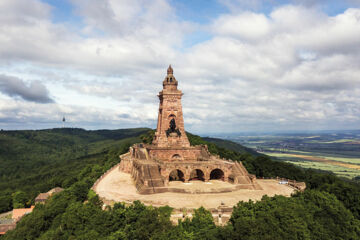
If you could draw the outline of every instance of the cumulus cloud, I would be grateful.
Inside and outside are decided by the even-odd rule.
[[[74,104],[69,104],[65,105],[57,103],[43,104],[33,102],[17,101],[13,99],[10,99],[6,101],[0,101],[0,128],[7,129],[32,129],[62,127],[63,124],[62,119],[64,115],[66,119],[65,127],[70,127],[91,129],[112,129],[140,127],[153,127],[156,123],[153,118],[149,119],[143,114],[124,114],[121,109],[112,109],[105,107],[101,107],[101,108],[89,106],[85,108]]]
[[[246,12],[240,15],[230,16],[232,15],[223,16],[216,20],[214,24],[214,28],[217,34],[238,38],[246,39],[251,41],[263,38],[270,32],[270,24],[267,18],[262,14],[257,14],[250,12]]]
[[[46,67],[57,67],[77,70],[97,74],[131,74],[144,68],[151,69],[163,66],[163,60],[167,63],[175,58],[176,48],[180,47],[185,32],[192,31],[192,26],[184,21],[176,21],[176,16],[171,14],[172,9],[165,0],[159,0],[154,2],[142,1],[129,1],[129,5],[125,2],[109,0],[105,1],[93,1],[93,5],[85,1],[73,1],[86,25],[72,30],[65,24],[53,23],[49,17],[51,9],[48,5],[35,0],[38,4],[31,5],[25,0],[5,1],[4,5],[14,5],[18,7],[10,10],[3,17],[4,21],[0,21],[0,62],[5,64],[20,63],[32,63],[42,65]],[[31,19],[31,25],[24,22],[10,24],[13,18]],[[27,10],[19,17],[18,11],[19,6],[27,6]],[[31,13],[39,11],[44,13],[36,17]],[[132,15],[127,8],[138,9]],[[127,18],[121,12],[126,12],[130,14]]]
[[[17,0],[13,1],[14,0],[2,0],[0,3],[0,21],[2,25],[8,24],[15,25],[27,25],[29,26],[39,20],[50,17],[50,11],[51,7],[48,5],[36,0],[21,1]]]
[[[58,121],[62,114],[68,115],[73,122],[90,128],[105,127],[155,126],[158,103],[156,93],[161,90],[161,85],[168,63],[173,64],[180,88],[185,93],[183,100],[185,123],[188,130],[196,132],[210,132],[255,130],[341,128],[356,127],[360,118],[360,9],[350,8],[331,17],[310,2],[277,6],[265,14],[255,10],[262,6],[263,1],[222,1],[227,4],[242,4],[241,10],[222,14],[200,27],[202,31],[208,31],[211,37],[183,49],[183,43],[189,32],[198,30],[199,24],[180,20],[170,1],[160,0],[150,2],[142,0],[128,1],[94,1],[72,0],[76,13],[82,18],[83,24],[75,30],[64,23],[51,21],[51,6],[36,0],[25,9],[25,0],[9,0],[0,2],[0,37],[0,61],[2,65],[1,91],[5,94],[34,102],[13,101],[11,110],[4,104],[5,100],[0,98],[0,113],[8,113],[2,118],[24,122]],[[42,82],[25,83],[22,79],[38,79]],[[51,101],[49,91],[57,103],[37,104]],[[35,101],[35,92],[44,97]],[[37,112],[29,111],[36,106]]]
[[[250,10],[256,10],[260,8],[263,5],[264,1],[265,0],[217,0],[221,3],[230,9],[230,10],[235,12],[243,9]]]
[[[143,0],[124,0],[120,1],[116,0],[107,0],[103,1],[91,0],[71,0],[84,20],[88,24],[84,30],[88,32],[92,30],[100,30],[102,34],[109,35],[126,35],[133,34],[146,37],[157,37],[157,34],[162,34],[163,39],[170,38],[176,41],[175,37],[179,36],[177,32],[181,26],[178,21],[175,13],[168,1],[162,0],[149,1]]]
[[[309,9],[299,6],[285,6],[276,9],[268,15],[257,13],[246,12],[224,15],[215,20],[212,26],[212,31],[216,33],[213,39],[193,47],[192,51],[186,56],[184,66],[190,74],[185,77],[192,79],[191,84],[203,87],[201,77],[207,79],[206,84],[215,85],[217,89],[211,89],[204,87],[195,91],[196,98],[200,97],[196,105],[200,106],[207,102],[211,109],[194,107],[189,111],[193,119],[212,119],[214,128],[219,124],[229,131],[237,128],[233,125],[239,126],[244,129],[253,130],[257,126],[265,129],[269,127],[284,128],[308,128],[312,129],[345,127],[345,122],[356,128],[359,116],[352,113],[359,112],[360,108],[356,106],[355,102],[360,104],[357,93],[360,88],[359,73],[360,65],[359,56],[360,30],[359,9],[349,9],[342,13],[335,16],[329,16],[316,9]],[[344,96],[351,97],[352,101],[343,101]],[[266,29],[255,34],[253,29]],[[195,122],[197,128],[202,128],[202,124]],[[185,87],[190,91],[194,92],[190,85]],[[233,123],[227,127],[225,122]],[[249,21],[254,18],[262,20]],[[224,110],[219,112],[213,108]]]
[[[47,89],[41,82],[37,81],[33,81],[27,84],[22,80],[16,77],[8,76],[4,75],[0,75],[0,90],[2,93],[12,97],[19,97],[25,100],[34,102],[43,103],[50,103],[55,102],[49,97],[49,93]]]
[[[258,11],[264,8],[275,8],[285,4],[292,4],[309,8],[314,7],[326,8],[327,5],[333,6],[344,7],[350,4],[356,6],[360,6],[360,0],[345,0],[341,1],[335,0],[287,0],[283,1],[265,0],[217,0],[225,6],[229,8],[230,11],[236,12],[245,10]]]

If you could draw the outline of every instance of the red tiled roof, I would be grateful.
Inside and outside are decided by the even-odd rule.
[[[24,216],[24,215],[32,212],[34,207],[35,206],[31,206],[31,208],[27,208],[13,209],[12,218],[17,221],[18,220]]]
[[[2,235],[6,233],[6,232],[15,228],[16,224],[4,224],[0,225],[0,235]]]
[[[47,193],[51,195],[57,193],[61,192],[65,189],[58,187],[56,187],[52,189],[47,192]]]
[[[35,199],[35,201],[47,200],[49,198],[50,194],[48,193],[40,193]]]

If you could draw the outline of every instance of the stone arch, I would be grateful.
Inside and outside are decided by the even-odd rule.
[[[181,155],[177,154],[173,154],[175,155],[172,155],[171,160],[174,161],[178,161],[182,160],[182,159]]]
[[[171,114],[168,116],[168,120],[169,119],[175,118],[176,120],[176,116],[173,114]]]
[[[223,182],[225,178],[225,174],[223,170],[219,168],[217,168],[213,169],[210,173],[210,180],[215,180],[213,179],[219,180],[223,180]]]
[[[198,180],[205,181],[205,174],[203,170],[199,169],[193,169],[190,173],[189,181],[190,180]]]
[[[182,171],[178,169],[176,169],[172,170],[169,174],[169,178],[168,176],[169,181],[180,181],[184,182],[185,180],[183,171]]]

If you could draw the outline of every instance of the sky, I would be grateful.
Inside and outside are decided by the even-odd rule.
[[[287,131],[331,129],[335,130],[360,129],[360,0],[276,0],[68,0],[0,0],[0,129],[38,129],[62,127],[65,115],[65,126],[89,129],[114,129],[138,127],[156,128],[159,101],[157,95],[161,88],[169,63],[173,66],[175,76],[184,95],[182,101],[186,131],[199,134],[214,133]]]

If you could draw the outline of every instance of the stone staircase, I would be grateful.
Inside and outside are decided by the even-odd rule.
[[[237,162],[236,161],[232,170],[233,178],[234,176],[235,183],[240,184],[251,184],[251,179],[249,178],[247,170],[244,167],[241,163]]]
[[[137,181],[136,186],[137,190],[142,194],[149,194],[157,192],[155,188],[163,187],[165,186],[164,181],[160,173],[158,165],[154,164],[144,164],[142,167],[142,171],[143,177],[142,175],[141,181]]]

